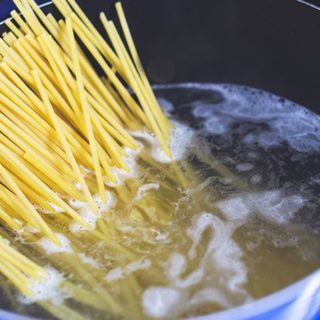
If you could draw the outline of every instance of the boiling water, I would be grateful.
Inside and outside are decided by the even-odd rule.
[[[320,118],[303,108],[276,96],[250,88],[226,85],[199,85],[192,84],[156,88],[159,101],[176,125],[172,140],[173,160],[168,159],[159,148],[154,138],[146,133],[138,132],[132,133],[144,145],[135,161],[131,160],[132,176],[117,171],[120,181],[118,186],[110,186],[108,204],[103,209],[103,219],[91,221],[92,216],[79,204],[74,204],[105,238],[88,234],[73,225],[55,226],[63,247],[56,247],[47,239],[19,246],[21,250],[47,268],[49,276],[45,284],[33,283],[35,294],[32,300],[17,295],[7,282],[3,284],[0,305],[4,309],[44,318],[103,319],[116,319],[169,318],[195,316],[238,306],[281,289],[320,267],[320,174],[319,170],[320,152]]]

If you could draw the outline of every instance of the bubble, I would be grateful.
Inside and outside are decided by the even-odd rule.
[[[259,192],[251,193],[253,192],[242,193],[240,196],[232,197],[223,201],[216,202],[216,207],[220,209],[226,219],[230,221],[240,219],[245,219],[254,213],[258,213],[263,218],[271,222],[279,225],[288,224],[297,212],[304,206],[305,202],[304,198],[300,195],[285,196],[280,190],[276,190],[272,191]]]
[[[176,278],[182,274],[186,267],[187,263],[186,258],[181,254],[176,252],[172,254],[167,264],[168,276],[169,276],[171,280],[175,280]]]
[[[175,121],[171,121],[173,125],[173,129],[171,135],[169,146],[172,153],[172,158],[169,157],[163,150],[155,136],[150,133],[146,131],[139,131],[131,132],[131,135],[136,138],[146,141],[150,145],[151,149],[151,155],[153,159],[159,162],[164,163],[169,163],[173,161],[177,161],[181,159],[185,154],[192,140],[195,131],[188,126],[180,122]]]
[[[289,223],[296,213],[303,207],[305,202],[301,195],[284,196],[281,191],[275,190],[277,191],[271,191],[253,194],[247,196],[247,201],[251,206],[253,210],[257,210],[263,217],[269,221],[280,225]]]
[[[230,122],[225,119],[224,121],[221,121],[221,118],[214,115],[210,115],[209,119],[205,122],[205,129],[210,133],[220,135],[224,133],[228,130],[228,126]]]
[[[193,103],[192,114],[194,118],[203,119],[205,130],[209,133],[218,135],[227,133],[234,123],[246,122],[247,121],[265,124],[265,131],[257,133],[249,133],[244,137],[243,142],[248,144],[257,143],[266,149],[276,146],[284,142],[288,143],[293,149],[302,152],[318,151],[320,148],[320,137],[318,133],[320,129],[320,117],[304,108],[290,101],[264,91],[242,86],[230,85],[208,84],[206,85],[195,85],[192,89],[206,91],[211,90],[222,96],[222,101],[212,103],[196,101]]]
[[[129,274],[130,274],[136,271],[149,268],[152,264],[150,259],[141,259],[139,260],[128,264],[123,268],[118,267],[109,271],[105,278],[108,282],[110,282],[118,280],[123,278]]]
[[[166,114],[170,113],[174,111],[174,106],[169,100],[161,98],[160,99],[159,97],[158,102],[163,110],[164,110]]]
[[[92,266],[90,267],[98,268],[100,267],[99,264],[94,258],[90,257],[83,253],[81,253],[80,252],[79,257],[83,263]]]
[[[255,166],[251,163],[240,163],[236,165],[236,169],[241,172],[244,172],[252,170],[254,167]]]
[[[71,246],[70,241],[67,237],[62,234],[57,233],[55,235],[59,241],[61,245],[56,244],[50,239],[48,237],[44,237],[42,238],[37,242],[42,249],[48,254],[65,253],[73,253],[73,250]]]
[[[138,200],[142,199],[147,192],[151,190],[158,190],[160,186],[158,183],[148,183],[150,184],[145,184],[139,187],[138,192],[137,190],[136,198],[134,199]]]
[[[65,299],[70,295],[65,289],[59,288],[64,279],[63,274],[60,273],[55,269],[49,266],[44,268],[46,274],[44,279],[40,280],[30,279],[30,283],[29,287],[32,293],[30,297],[18,296],[19,301],[25,304],[31,304],[39,301],[50,300],[53,304],[58,305],[62,304]]]
[[[219,208],[223,214],[226,220],[233,221],[231,220],[244,219],[248,217],[248,216],[252,211],[251,207],[247,204],[244,198],[240,197],[234,197],[236,198],[232,198],[216,203],[217,208]]]
[[[157,287],[151,287],[144,291],[142,299],[142,303],[145,313],[149,316],[156,318],[171,317],[178,313],[179,305],[186,300],[183,293],[178,290],[173,288]]]

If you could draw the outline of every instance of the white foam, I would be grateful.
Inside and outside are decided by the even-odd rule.
[[[135,271],[148,268],[151,266],[151,260],[149,259],[145,259],[141,260],[128,264],[126,268],[126,272],[129,273],[135,272]]]
[[[74,184],[75,188],[80,191],[82,190],[81,184],[82,183],[78,182]]]
[[[54,212],[64,212],[65,210],[57,205],[53,203],[49,202],[48,204],[56,211]]]
[[[69,239],[62,234],[58,233],[55,234],[61,245],[59,245],[55,244],[52,240],[47,237],[42,238],[37,242],[40,246],[46,253],[47,254],[66,253],[73,253],[73,250],[70,243]]]
[[[237,228],[245,223],[245,220],[242,220],[242,223],[234,224],[233,221],[229,222],[224,222],[213,214],[207,213],[203,213],[196,217],[191,228],[188,231],[188,235],[193,241],[192,247],[189,251],[189,256],[193,258],[195,255],[195,251],[201,239],[203,232],[209,227],[213,230],[213,235],[207,247],[202,264],[202,270],[208,261],[208,260],[221,272],[220,277],[225,278],[224,286],[233,292],[244,292],[240,287],[245,283],[247,271],[245,264],[241,260],[243,253],[241,249],[232,238],[233,233]]]
[[[241,121],[246,120],[266,123],[267,127],[264,132],[254,133],[250,133],[244,137],[243,142],[250,144],[257,143],[262,147],[266,149],[279,145],[285,141],[293,148],[298,151],[303,152],[316,151],[320,149],[320,138],[318,133],[320,126],[320,117],[304,108],[294,103],[264,91],[241,86],[229,85],[188,85],[192,88],[197,88],[205,90],[213,90],[217,92],[222,96],[222,100],[218,103],[207,103],[198,101],[194,103],[192,113],[194,117],[203,119],[204,127],[207,132],[215,134],[226,134],[234,121]]]
[[[189,127],[188,126],[178,122],[172,122],[174,126],[173,133],[172,131],[169,147],[172,153],[172,160],[177,161],[182,159],[182,158],[185,154],[187,150],[189,145],[190,145],[194,135],[194,131]],[[157,156],[158,154],[156,151],[154,154],[154,159],[157,160]]]
[[[106,279],[109,282],[118,280],[124,277],[124,273],[122,268],[118,267],[113,269],[107,274]]]
[[[93,198],[98,210],[98,214],[95,214],[88,203],[75,200],[71,199],[69,202],[70,206],[75,209],[78,210],[79,214],[83,219],[86,222],[90,225],[92,229],[95,229],[97,221],[101,216],[101,215],[107,211],[115,205],[115,200],[112,192],[106,191],[106,202],[104,203],[101,198],[99,194],[94,195]],[[72,222],[69,226],[69,230],[73,233],[83,232],[84,231],[89,231],[83,226],[77,222]]]
[[[99,214],[103,214],[115,205],[115,199],[112,193],[108,191],[106,191],[106,202],[104,203],[101,198],[99,194],[94,195],[93,198],[94,201],[97,206],[99,213]]]
[[[131,135],[136,138],[146,141],[150,145],[151,149],[151,155],[153,159],[159,162],[164,163],[169,163],[173,161],[177,161],[181,159],[185,154],[191,142],[194,135],[194,130],[182,123],[175,121],[171,121],[174,127],[172,131],[170,140],[169,147],[172,153],[172,158],[168,157],[163,150],[157,138],[152,134],[146,131],[135,131],[131,132]]]
[[[251,206],[252,210],[256,210],[266,219],[276,224],[286,224],[294,217],[295,213],[299,211],[304,205],[305,200],[299,195],[285,196],[280,191],[276,190],[277,191],[271,191],[251,194],[247,196],[247,203]]]
[[[104,203],[101,198],[99,194],[94,194],[93,199],[95,203],[100,214],[104,213],[106,211],[115,205],[115,200],[112,192],[108,191],[105,192],[106,198],[106,202]],[[73,199],[69,199],[68,202],[71,207],[76,210],[89,207],[88,203]]]
[[[145,312],[148,316],[156,318],[164,318],[162,317],[170,318],[177,314],[179,310],[179,306],[186,304],[186,299],[183,293],[179,290],[173,288],[157,287],[150,287],[144,291],[142,299],[142,304]]]
[[[217,208],[219,208],[223,214],[226,220],[232,220],[243,219],[247,217],[251,212],[252,211],[250,207],[245,203],[242,197],[235,197],[226,200],[220,201],[216,204]]]
[[[99,264],[96,260],[91,257],[89,257],[85,254],[84,253],[80,253],[79,256],[81,260],[83,263],[91,266],[95,268],[99,268]]]
[[[137,191],[135,199],[138,200],[142,199],[147,192],[151,190],[158,190],[160,186],[158,183],[148,183],[150,184],[145,184],[139,187],[138,191]]]
[[[171,102],[167,100],[162,98],[158,98],[158,102],[162,109],[167,114],[168,114],[174,111],[174,106]]]
[[[118,267],[112,270],[106,275],[105,279],[109,282],[115,281],[123,278],[127,275],[136,271],[149,268],[151,265],[151,260],[149,259],[142,259],[135,262],[133,262],[129,264],[124,268],[122,268]]]
[[[69,199],[68,202],[70,206],[74,209],[76,209],[76,210],[84,207],[88,205],[86,202],[84,202],[77,200],[73,199]]]
[[[153,158],[154,159],[160,162],[170,162],[171,160],[164,152],[161,147],[158,140],[153,134],[148,131],[133,131],[132,130],[131,135],[137,139],[139,139],[148,143],[151,149],[151,154]]]
[[[243,253],[241,249],[232,238],[234,231],[246,221],[242,218],[242,223],[234,223],[234,220],[230,221],[224,221],[211,213],[204,212],[194,217],[191,226],[187,231],[187,235],[192,241],[192,245],[188,253],[188,258],[192,260],[196,258],[197,254],[197,249],[203,237],[204,232],[209,228],[213,231],[204,253],[195,269],[185,275],[185,271],[188,263],[187,257],[177,252],[173,253],[166,264],[166,273],[170,284],[166,287],[151,287],[144,291],[142,302],[146,315],[156,318],[174,318],[183,313],[187,312],[190,308],[203,305],[203,303],[214,302],[225,308],[250,300],[250,297],[245,290],[243,286],[247,280],[247,269],[243,261],[241,260]],[[195,290],[197,285],[201,287]]]
[[[117,181],[115,182],[110,182],[108,177],[107,179],[106,177],[105,184],[108,186],[115,187],[123,185],[123,184],[127,179],[136,177],[138,173],[136,163],[136,158],[143,146],[142,144],[138,144],[138,148],[135,150],[127,148],[124,148],[124,150],[127,154],[127,157],[124,157],[123,160],[127,166],[128,166],[129,170],[128,172],[122,169],[116,167],[112,168],[112,171]]]
[[[88,229],[82,225],[76,222],[69,224],[69,230],[73,233],[79,233],[88,231]]]
[[[245,193],[216,203],[216,205],[221,211],[227,220],[232,220],[245,218],[251,214],[257,213],[265,219],[273,223],[281,225],[284,224],[289,223],[294,216],[304,205],[305,201],[302,196],[298,195],[285,196],[280,190],[273,190],[275,191],[270,191],[250,193]]]
[[[186,267],[187,263],[186,258],[181,254],[176,252],[171,255],[167,264],[167,270],[169,278],[173,281],[179,276],[182,274]]]
[[[241,172],[244,172],[252,170],[254,167],[255,166],[251,163],[240,163],[236,165],[236,169]]]
[[[86,223],[90,225],[91,229],[95,229],[96,228],[96,224],[99,217],[99,215],[95,214],[89,206],[88,204],[85,206],[80,208],[78,212],[81,217]],[[78,222],[72,222],[69,226],[69,230],[73,233],[77,233],[87,231],[89,230]]]
[[[226,119],[223,121],[221,121],[221,118],[212,114],[210,114],[210,116],[205,122],[205,129],[209,132],[213,134],[224,134],[228,129],[230,123],[231,122]],[[204,112],[202,116],[202,117],[206,115],[207,113],[208,112]]]
[[[256,136],[258,137],[251,142],[256,142],[262,147],[266,149],[279,145],[283,142],[283,140],[281,136],[274,132],[263,132]]]
[[[108,180],[106,180],[105,184],[112,187],[117,187],[123,185],[126,180],[130,178],[135,176],[135,170],[130,169],[132,170],[129,172],[119,168],[113,168],[112,171],[116,179],[116,182],[111,182]]]
[[[63,275],[53,268],[51,267],[45,267],[46,275],[44,279],[40,281],[38,280],[30,279],[30,283],[29,288],[32,293],[30,297],[18,296],[19,301],[25,304],[31,304],[39,301],[50,300],[53,304],[58,305],[63,303],[64,299],[69,296],[68,292],[60,287],[64,279]]]
[[[219,106],[219,104],[215,105],[208,104],[201,102],[196,102],[198,103],[194,103],[192,111],[193,117],[203,119],[204,127],[205,131],[211,134],[221,135],[226,133],[229,129],[230,124],[232,123],[231,119],[220,114],[216,112],[213,106]]]
[[[156,235],[155,239],[156,241],[163,242],[163,243],[167,241],[168,241],[168,233],[162,233],[158,231],[156,231]]]
[[[85,207],[84,207],[79,210],[79,214],[83,220],[87,223],[94,229],[96,228],[96,224],[98,217],[92,210],[89,206]]]

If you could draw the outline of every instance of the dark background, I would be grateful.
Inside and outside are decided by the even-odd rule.
[[[143,62],[153,83],[182,82],[224,82],[242,84],[261,88],[296,101],[320,114],[320,12],[293,0],[122,0],[128,19]],[[92,18],[98,21],[98,12],[105,9],[111,18],[114,14],[111,4],[115,1],[101,0],[77,0]],[[0,11],[2,5],[12,4],[11,0],[0,0]],[[6,14],[2,8],[1,14]]]

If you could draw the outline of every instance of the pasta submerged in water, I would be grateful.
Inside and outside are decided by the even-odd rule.
[[[130,171],[125,159],[128,154],[127,148],[135,150],[139,146],[128,131],[146,126],[159,140],[166,154],[170,156],[168,145],[171,126],[158,104],[140,62],[120,3],[116,5],[127,46],[123,42],[114,24],[101,13],[101,20],[112,43],[112,49],[97,31],[75,1],[53,1],[65,19],[57,20],[50,14],[46,15],[33,0],[27,1],[15,1],[21,15],[13,10],[12,17],[5,22],[10,31],[4,34],[0,41],[1,69],[0,77],[1,127],[0,161],[1,181],[1,211],[0,218],[5,225],[15,231],[28,227],[34,237],[46,236],[59,246],[60,242],[52,229],[50,219],[70,219],[88,230],[92,229],[91,225],[73,209],[68,200],[87,202],[95,216],[100,215],[90,184],[96,184],[101,202],[106,203],[107,184],[118,182],[113,168]],[[23,263],[16,265],[13,260],[9,268],[8,261],[1,263],[1,271],[16,284],[15,275],[23,277],[31,275]],[[83,51],[84,46],[105,72],[105,79],[99,77]],[[17,285],[22,292],[27,292],[25,279]],[[131,88],[137,99],[130,94],[126,85]],[[64,212],[56,214],[57,208]]]
[[[173,211],[159,202],[160,197],[149,196],[150,190],[157,190],[160,186],[155,180],[156,175],[146,169],[161,170],[144,150],[142,140],[151,143],[159,157],[167,163],[174,159],[169,148],[171,132],[174,128],[160,107],[141,64],[121,4],[116,4],[122,35],[103,12],[100,17],[109,42],[99,33],[74,0],[58,0],[53,2],[63,18],[57,20],[51,13],[47,14],[32,0],[13,0],[20,12],[12,11],[11,18],[5,21],[8,30],[0,40],[0,176],[1,180],[0,191],[0,273],[10,281],[2,284],[3,291],[13,283],[22,296],[10,299],[10,303],[36,304],[54,317],[62,319],[66,317],[81,319],[80,313],[63,301],[72,301],[98,313],[97,318],[134,313],[139,319],[142,315],[138,302],[140,286],[131,273],[150,267],[152,262],[141,255],[148,240],[143,234],[138,244],[139,235],[133,234],[129,242],[117,233],[124,225],[115,225],[110,216],[116,214],[135,223],[139,234],[139,225],[151,230],[156,224],[165,225],[170,223]],[[175,167],[175,173],[162,171],[169,179],[165,184],[166,192],[176,195],[178,189],[189,183],[180,167]],[[115,298],[110,290],[115,281],[121,283],[119,297]],[[101,78],[90,61],[95,61],[103,73]],[[129,301],[135,301],[126,311],[122,306]],[[145,184],[138,176],[142,174],[149,183]],[[150,205],[157,207],[157,213],[149,209]],[[134,201],[134,209],[127,210]],[[157,270],[152,277],[158,278]],[[117,211],[113,212],[116,203]]]
[[[246,125],[259,110],[262,101],[263,111],[277,110],[280,99],[262,95],[260,101],[252,99],[250,91],[235,87],[215,86],[180,85],[158,89],[158,94],[166,99],[161,102],[167,113],[161,109],[141,64],[121,4],[116,4],[119,28],[101,12],[100,18],[106,37],[102,36],[74,0],[53,0],[54,5],[60,13],[60,19],[38,6],[34,0],[14,0],[19,12],[11,11],[11,18],[5,21],[8,30],[0,40],[0,306],[26,315],[49,319],[130,319],[191,317],[240,305],[278,289],[315,269],[319,264],[319,242],[315,241],[317,235],[298,225],[291,225],[290,219],[303,209],[306,199],[300,194],[288,194],[290,180],[284,190],[269,190],[282,185],[273,174],[292,155],[285,154],[275,166],[277,155],[273,148],[270,160],[264,150],[262,164],[267,173],[263,175],[246,176],[254,165],[247,163],[258,158],[256,141],[251,137],[242,139],[242,127],[253,135],[260,130],[260,120]],[[270,258],[275,272],[282,273],[286,265],[291,268],[275,282],[270,271]],[[262,119],[278,119],[282,127],[281,116],[273,114]],[[258,185],[267,175],[271,184]],[[242,146],[254,140],[254,147]],[[303,189],[312,190],[311,184]],[[265,141],[262,134],[258,141]],[[265,128],[273,128],[268,122]],[[299,130],[301,123],[294,126]],[[309,255],[304,255],[307,247]]]

